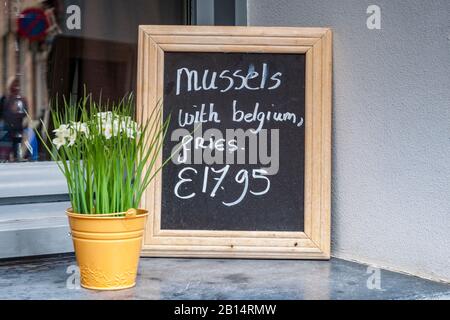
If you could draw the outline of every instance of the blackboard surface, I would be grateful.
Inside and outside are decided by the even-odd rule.
[[[202,131],[212,128],[220,129],[225,137],[225,129],[256,129],[261,122],[232,121],[236,110],[258,115],[265,118],[263,129],[269,129],[268,137],[271,137],[270,129],[279,129],[279,169],[275,175],[266,175],[267,179],[253,177],[254,170],[267,167],[267,164],[231,164],[227,170],[216,191],[212,192],[222,174],[226,164],[175,164],[170,161],[162,171],[161,229],[190,230],[271,231],[304,231],[304,199],[305,115],[305,54],[248,53],[164,52],[164,116],[171,114],[172,118],[163,149],[163,159],[170,157],[179,140],[171,142],[171,133],[181,127],[185,114],[201,110],[201,106],[205,103],[205,110],[210,111],[211,103],[221,123],[210,121],[202,123]],[[202,80],[205,69],[209,72],[206,80],[211,79],[213,72],[217,73],[215,84],[218,89],[205,90],[188,86],[187,73],[179,70],[197,70],[199,79],[199,87],[203,86]],[[235,70],[243,70],[237,74],[245,76],[254,71],[260,76],[249,79],[246,86],[238,90],[234,88],[240,86],[242,78],[233,76]],[[267,120],[268,111],[278,113],[285,121]],[[226,90],[231,82],[226,76],[231,77],[234,81],[232,89]],[[191,132],[194,130],[194,124],[183,127]],[[222,79],[218,75],[225,70],[229,70]],[[266,191],[268,185],[267,178],[270,182],[270,188]],[[255,113],[255,103],[259,104]],[[269,142],[269,155],[272,147]],[[267,76],[263,82],[263,73]],[[248,142],[244,148],[249,148]]]

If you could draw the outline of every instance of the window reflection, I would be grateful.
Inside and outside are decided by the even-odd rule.
[[[94,99],[116,100],[135,90],[138,24],[187,24],[189,1],[175,0],[51,0],[44,1],[33,0],[0,0],[0,148],[0,162],[49,160],[33,131],[37,129],[44,135],[43,125],[51,132],[49,101],[62,103],[63,96],[67,98],[79,98],[85,89],[93,94]],[[20,15],[29,8],[37,9],[35,15]],[[38,12],[45,12],[46,23],[41,22]],[[42,30],[45,25],[44,36],[36,37]],[[66,10],[71,6],[75,6],[75,10]],[[20,18],[27,19],[18,24]],[[80,16],[77,24],[78,12]]]

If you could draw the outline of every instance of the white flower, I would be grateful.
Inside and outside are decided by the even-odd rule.
[[[130,116],[121,116],[120,119],[121,120],[121,124],[122,128],[126,128],[132,121]]]
[[[68,147],[69,145],[69,147],[75,144],[77,136],[76,132],[74,130],[71,135],[70,135],[68,139],[69,139]]]
[[[134,139],[137,132],[137,124],[130,116],[126,116],[120,115],[109,111],[107,112],[103,112],[97,113],[97,125],[104,136],[108,139],[119,136],[121,134],[125,134],[129,139]]]
[[[72,122],[72,126],[76,133],[77,132],[84,133],[87,137],[89,134],[89,129],[86,123],[78,122]]]
[[[127,128],[126,130],[126,134],[128,138],[133,139],[135,138],[134,135],[135,134],[135,130],[131,128]]]
[[[111,125],[107,124],[104,126],[102,126],[102,132],[106,139],[110,139],[111,138],[113,133],[113,129]]]
[[[108,120],[112,119],[113,113],[110,111],[106,112],[103,112],[97,113],[97,117],[98,117],[103,120]]]
[[[56,147],[58,151],[60,147],[66,144],[66,142],[65,138],[61,136],[58,136],[52,140],[53,143]]]
[[[105,130],[105,128],[113,126],[112,115],[110,116],[99,116],[97,120],[97,125],[100,130],[101,128],[102,134]],[[100,115],[100,114],[101,113],[97,114]]]
[[[71,131],[68,125],[64,124],[63,124],[57,129],[53,130],[54,134],[55,132],[56,137],[64,138],[68,138],[69,137],[71,133],[69,132]]]
[[[128,138],[134,139],[137,132],[137,124],[134,120],[133,122],[130,117],[124,117],[127,119],[122,120],[121,124],[121,128],[123,132],[125,132]]]
[[[112,127],[113,127],[113,134],[114,136],[118,136],[122,131],[122,129],[120,125],[119,124],[119,119],[115,118],[117,119],[114,119]]]

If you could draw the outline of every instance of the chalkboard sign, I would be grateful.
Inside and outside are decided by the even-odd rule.
[[[330,198],[331,78],[331,31],[324,28],[200,27],[160,26],[141,26],[139,44],[138,91],[138,120],[142,121],[163,100],[163,118],[172,116],[159,160],[171,159],[148,188],[142,204],[153,213],[146,230],[143,254],[153,256],[176,256],[302,258],[328,259],[330,250]]]
[[[169,136],[177,129],[185,128],[188,137],[193,137],[192,141],[184,145],[183,153],[199,151],[216,152],[216,161],[210,165],[197,164],[193,161],[177,164],[169,162],[162,173],[161,229],[206,230],[289,231],[303,231],[304,219],[303,209],[304,167],[305,54],[237,53],[210,53],[166,52],[164,62],[164,111],[167,116],[170,112],[172,116],[162,158],[169,158],[180,141]],[[198,115],[201,121],[201,133],[191,119]],[[261,173],[271,165],[277,173],[269,175]],[[239,164],[237,160],[239,151],[246,160]],[[218,129],[216,136],[207,134],[209,129]],[[257,156],[253,162],[249,164],[251,151]],[[226,161],[227,153],[234,157],[234,161]],[[237,146],[241,137],[242,150]],[[234,133],[227,136],[227,130]],[[246,133],[239,137],[239,132]],[[249,75],[254,77],[247,81]]]

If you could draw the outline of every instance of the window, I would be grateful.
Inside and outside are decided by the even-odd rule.
[[[49,159],[32,130],[36,128],[44,133],[42,126],[51,129],[49,114],[49,100],[62,102],[63,97],[79,98],[83,93],[84,88],[98,99],[100,95],[107,100],[116,100],[135,89],[136,73],[137,32],[139,24],[190,24],[190,1],[170,0],[88,0],[69,1],[55,0],[40,1],[20,0],[7,0],[2,3],[1,13],[3,22],[0,31],[2,42],[0,68],[2,76],[0,86],[0,161],[7,162],[40,161]],[[43,30],[46,34],[36,39],[29,39]],[[39,11],[45,15],[46,24],[39,19]],[[31,120],[25,114],[30,114]]]
[[[35,127],[42,133],[42,125],[51,130],[49,111],[49,101],[62,100],[62,96],[76,98],[82,96],[84,88],[98,98],[113,100],[135,91],[138,24],[203,24],[236,25],[246,24],[246,0],[223,1],[219,0],[0,0],[0,244],[0,258],[72,251],[64,210],[69,206],[66,184],[56,165],[49,160],[34,133]],[[18,35],[17,20],[20,13],[29,8],[44,12],[47,23],[45,36],[35,41]],[[40,26],[35,18],[31,24],[26,24],[25,33],[29,33]],[[32,120],[25,116],[27,112]]]

